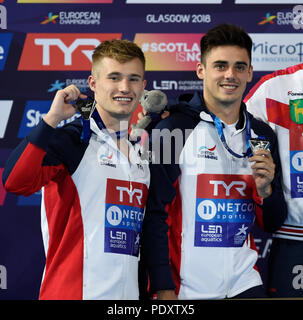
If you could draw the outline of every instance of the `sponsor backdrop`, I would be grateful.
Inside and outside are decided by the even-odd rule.
[[[90,69],[92,51],[95,46],[105,39],[117,38],[128,39],[139,44],[145,52],[147,60],[147,89],[162,89],[170,99],[181,93],[202,89],[202,84],[195,75],[195,65],[200,59],[199,42],[202,35],[210,28],[222,22],[236,23],[244,27],[250,34],[254,42],[252,57],[254,69],[254,80],[248,89],[264,75],[273,71],[303,62],[303,42],[301,21],[303,9],[303,1],[285,0],[131,0],[0,0],[0,178],[6,160],[10,152],[29,131],[36,125],[47,110],[56,91],[70,84],[76,84],[82,92],[88,93],[87,79]],[[0,299],[37,299],[45,260],[40,229],[40,192],[28,197],[17,196],[6,192],[0,183]],[[271,235],[262,233],[257,227],[254,231],[256,245],[259,250],[259,269],[265,282],[267,260],[271,242]]]

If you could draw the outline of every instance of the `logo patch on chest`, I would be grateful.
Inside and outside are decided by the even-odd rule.
[[[144,214],[144,209],[146,202],[148,190],[145,184],[121,180],[107,179],[105,215],[105,242],[104,247],[105,252],[109,252],[138,256],[139,252],[140,239]]]
[[[197,192],[196,201],[195,224],[195,235],[194,246],[219,247],[237,247],[242,246],[251,229],[255,214],[255,205],[252,198],[254,183],[253,177],[249,175],[233,175],[211,174],[202,174],[197,176]]]

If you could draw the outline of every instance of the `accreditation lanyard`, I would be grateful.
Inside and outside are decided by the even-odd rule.
[[[251,149],[249,144],[249,140],[251,137],[251,123],[247,112],[244,108],[244,112],[246,120],[246,125],[245,129],[246,135],[245,133],[246,147],[246,152],[242,154],[238,154],[231,149],[228,145],[226,141],[225,136],[223,130],[223,125],[221,121],[218,117],[208,110],[213,120],[219,136],[223,145],[228,152],[234,156],[238,158],[243,158],[249,156],[251,153]]]
[[[128,130],[119,131],[115,132],[109,132],[106,127],[97,110],[98,109],[95,109],[92,114],[91,116],[95,121],[97,125],[100,130],[106,130],[109,135],[117,139],[120,139],[124,137],[128,134]],[[87,143],[91,135],[90,128],[90,119],[87,120],[82,117],[81,118],[81,119],[83,127],[81,138]]]

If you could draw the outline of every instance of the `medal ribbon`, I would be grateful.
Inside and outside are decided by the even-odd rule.
[[[124,137],[128,134],[128,130],[119,131],[115,132],[109,132],[106,127],[99,114],[97,110],[98,109],[95,109],[92,114],[91,116],[95,121],[97,125],[100,130],[106,130],[109,135],[114,138],[119,139],[123,138]],[[90,125],[90,119],[84,119],[81,115],[81,120],[83,127],[82,131],[81,138],[83,141],[88,142],[90,138],[91,134]]]
[[[225,138],[223,130],[223,125],[221,121],[218,117],[208,110],[214,122],[217,131],[221,141],[223,145],[228,152],[234,156],[238,158],[243,158],[249,156],[251,153],[251,149],[249,144],[249,140],[251,137],[251,124],[246,109],[244,109],[244,112],[246,120],[246,125],[245,129],[246,133],[245,138],[246,136],[246,152],[242,154],[238,154],[231,149],[228,145]]]

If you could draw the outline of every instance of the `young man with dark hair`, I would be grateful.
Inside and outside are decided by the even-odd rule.
[[[236,25],[222,24],[208,31],[201,41],[201,61],[197,65],[196,73],[199,79],[203,80],[203,92],[180,96],[177,103],[170,108],[170,116],[159,123],[153,132],[151,142],[152,151],[160,150],[160,154],[153,155],[161,162],[151,164],[151,182],[144,224],[144,246],[143,255],[147,262],[150,280],[150,293],[157,293],[159,299],[209,299],[266,297],[259,272],[256,268],[258,254],[250,231],[255,221],[266,231],[273,232],[280,227],[286,215],[286,208],[280,180],[280,165],[276,137],[271,128],[248,113],[242,99],[246,84],[252,80],[251,50],[252,42],[247,33]],[[172,139],[169,147],[166,133],[171,132],[174,137],[182,137],[181,148],[176,138]],[[252,150],[251,144],[260,150]]]
[[[6,189],[17,194],[28,195],[42,189],[41,219],[43,239],[46,253],[46,264],[39,299],[138,299],[138,258],[142,223],[149,184],[149,166],[141,160],[136,149],[131,145],[127,138],[128,126],[132,115],[137,107],[145,86],[144,74],[145,60],[143,52],[136,44],[126,40],[112,40],[103,42],[95,48],[93,56],[92,73],[88,79],[90,88],[94,93],[95,101],[85,108],[92,113],[90,118],[82,117],[61,128],[56,128],[60,122],[73,116],[77,110],[71,102],[80,98],[86,98],[74,84],[56,92],[50,109],[39,124],[20,144],[13,152],[9,158],[3,174],[3,183]],[[81,109],[85,114],[87,110]]]

